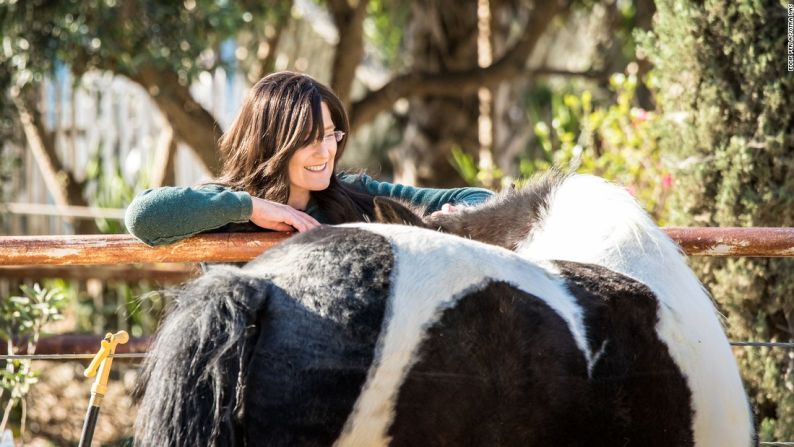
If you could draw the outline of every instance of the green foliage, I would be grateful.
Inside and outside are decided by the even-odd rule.
[[[62,319],[61,311],[66,303],[65,295],[58,289],[45,289],[36,284],[32,287],[21,286],[23,296],[12,296],[0,302],[0,338],[6,341],[8,347],[7,354],[14,354],[18,351],[14,345],[14,340],[20,340],[26,337],[27,352],[33,354],[36,344],[43,328],[47,323]],[[22,400],[29,393],[31,385],[37,383],[37,374],[31,370],[31,360],[12,360],[5,362],[5,366],[0,372],[0,400],[3,410],[3,417],[0,423],[0,433],[3,433],[11,412],[16,404]],[[3,396],[7,396],[4,403]]]
[[[666,203],[671,190],[673,178],[657,144],[658,138],[656,129],[668,118],[656,112],[644,110],[636,106],[635,92],[639,82],[635,74],[614,74],[610,79],[610,97],[603,100],[601,105],[594,104],[593,95],[590,90],[576,91],[572,88],[554,91],[536,89],[529,103],[541,104],[529,112],[533,119],[537,146],[532,154],[522,157],[519,162],[520,177],[528,178],[553,166],[601,176],[626,186],[658,221],[663,223],[666,218]],[[513,182],[512,178],[506,177],[497,169],[487,172],[478,169],[472,158],[458,151],[453,153],[453,164],[464,179],[471,184],[481,185],[486,177],[496,178],[505,186]],[[550,120],[543,120],[542,115],[550,115]]]
[[[90,1],[70,0],[53,2],[42,0],[12,1],[0,1],[0,68],[0,80],[21,85],[41,80],[42,75],[51,71],[57,59],[81,71],[92,68],[109,69],[117,73],[131,75],[146,67],[171,67],[185,84],[208,64],[217,63],[217,58],[207,56],[206,52],[263,13],[265,7],[259,4],[245,5],[241,2],[208,0],[187,0],[178,2],[163,0],[139,2],[111,0],[96,0]]]
[[[31,336],[39,333],[44,324],[61,319],[61,311],[65,303],[64,294],[58,289],[43,289],[38,283],[31,287],[21,285],[23,296],[13,296],[0,303],[0,337],[8,340],[25,336]]]
[[[466,154],[459,146],[453,146],[451,150],[451,162],[456,170],[464,180],[470,185],[483,186],[487,186],[494,181],[501,181],[509,183],[510,180],[496,167],[489,169],[481,169],[470,155]]]
[[[737,226],[794,226],[794,81],[794,76],[786,68],[786,10],[783,2],[754,0],[691,2],[676,0],[658,1],[654,32],[641,36],[642,47],[657,69],[659,95],[667,113],[682,117],[676,125],[663,127],[659,147],[682,160],[676,175],[675,195],[671,198],[671,221],[681,225]],[[706,258],[693,260],[693,266],[710,289],[727,318],[729,337],[736,339],[794,341],[794,259],[737,258]],[[794,436],[794,365],[788,352],[782,349],[744,349],[737,356],[757,414],[760,440],[791,440]]]
[[[540,169],[544,170],[552,166],[568,166],[578,172],[594,174],[624,185],[661,224],[665,221],[666,202],[672,183],[672,177],[661,156],[657,141],[656,129],[665,117],[655,112],[645,110],[635,106],[635,94],[638,84],[637,76],[633,74],[624,75],[619,73],[610,77],[610,89],[614,94],[614,102],[599,107],[592,104],[592,94],[587,90],[578,95],[567,93],[556,94],[552,98],[552,115],[551,126],[542,120],[535,125],[535,132],[547,158],[534,163],[522,162],[522,174],[529,175]]]
[[[392,0],[370,0],[367,6],[368,14],[364,22],[364,31],[366,40],[372,44],[378,49],[377,53],[384,65],[398,70],[404,68],[404,60],[399,56],[403,46],[404,31],[409,21],[411,3]]]
[[[86,166],[85,177],[84,195],[92,198],[92,205],[98,207],[120,209],[126,208],[135,196],[136,191],[142,191],[148,187],[147,170],[141,170],[137,176],[137,184],[130,184],[123,176],[120,160],[112,160],[111,169],[103,169],[105,166],[100,148],[98,146]],[[114,234],[126,232],[122,222],[114,219],[97,218],[95,222],[101,232]]]
[[[11,202],[15,194],[15,185],[12,179],[20,171],[22,164],[22,153],[18,146],[7,144],[0,144],[0,203],[4,203]],[[0,141],[4,141],[3,135],[9,135],[4,131],[9,129],[3,129],[3,113],[0,109]],[[2,225],[6,216],[6,213],[0,213],[0,225]],[[13,121],[9,116],[8,122]]]

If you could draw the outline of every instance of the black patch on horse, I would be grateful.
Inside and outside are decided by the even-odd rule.
[[[589,424],[595,409],[583,404],[591,400],[584,358],[572,338],[566,322],[542,300],[504,282],[494,281],[482,288],[464,295],[429,328],[419,349],[417,363],[412,367],[399,391],[395,418],[389,430],[393,446],[454,446],[461,445],[484,446],[522,446],[585,445],[596,438],[597,431]]]
[[[649,290],[637,282],[602,268],[561,263],[570,288],[585,311],[585,323],[592,331],[588,338],[596,353],[605,339],[609,341],[589,378],[585,357],[576,344],[565,321],[542,300],[503,282],[492,282],[482,289],[466,294],[429,329],[419,350],[417,363],[413,366],[399,392],[395,418],[389,430],[394,445],[607,446],[685,446],[693,444],[691,426],[691,396],[684,378],[655,333],[656,300]]]
[[[245,269],[255,269],[284,260],[286,252],[300,253],[286,278],[282,274],[272,280],[281,286],[278,292],[270,295],[268,311],[259,322],[260,333],[247,375],[247,387],[249,391],[245,421],[248,445],[331,445],[339,435],[361,391],[372,363],[376,344],[382,326],[394,260],[391,245],[384,237],[356,228],[323,227],[295,236],[266,252]]]
[[[672,446],[693,446],[692,423],[693,419],[692,398],[686,379],[657,333],[659,302],[654,293],[642,283],[600,266],[563,261],[555,261],[570,290],[584,310],[584,319],[591,351],[596,354],[603,348],[603,352],[593,368],[591,381],[599,409],[605,419],[599,438],[615,440],[613,445]]]

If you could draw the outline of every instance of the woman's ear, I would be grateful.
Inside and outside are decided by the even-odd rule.
[[[422,221],[421,213],[413,210],[408,206],[395,200],[382,197],[376,197],[373,199],[374,207],[374,212],[375,222],[380,223],[398,224],[415,226],[425,228],[432,228]]]

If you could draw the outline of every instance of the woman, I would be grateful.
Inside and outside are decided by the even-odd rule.
[[[479,188],[435,189],[413,187],[376,181],[365,175],[335,174],[337,161],[343,154],[350,123],[341,102],[330,89],[306,75],[280,71],[262,78],[250,91],[239,114],[219,143],[223,164],[221,175],[215,182],[198,187],[165,187],[146,190],[137,196],[127,209],[125,220],[128,231],[147,244],[157,245],[175,242],[195,234],[237,223],[251,223],[261,228],[280,231],[306,231],[319,225],[363,221],[373,216],[373,196],[383,196],[401,199],[431,211],[451,212],[455,205],[474,205],[490,197],[492,192]]]

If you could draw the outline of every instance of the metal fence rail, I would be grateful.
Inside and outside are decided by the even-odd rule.
[[[0,237],[0,265],[77,265],[192,262],[240,262],[252,259],[267,249],[288,237],[290,233],[272,232],[260,233],[223,233],[198,235],[177,243],[153,247],[148,246],[129,235],[30,236]]]
[[[130,235],[27,236],[0,237],[0,265],[76,265],[193,262],[244,262],[252,259],[267,249],[288,237],[291,233],[271,232],[255,233],[223,233],[198,235],[176,243],[154,247],[147,246]],[[794,257],[794,228],[753,228],[671,227],[664,229],[682,248],[685,253],[692,256],[746,256],[769,257]]]

